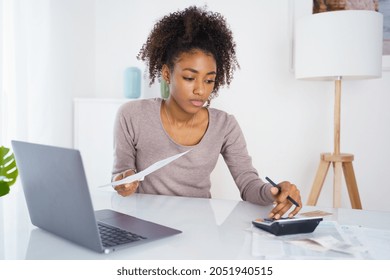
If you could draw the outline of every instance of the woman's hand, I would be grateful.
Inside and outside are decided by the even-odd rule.
[[[294,206],[295,208],[288,215],[290,218],[294,216],[299,212],[302,207],[302,203],[300,193],[298,189],[295,185],[289,182],[285,181],[278,184],[280,187],[280,192],[278,188],[274,187],[271,188],[271,192],[275,198],[275,206],[269,215],[269,218],[273,218],[278,219],[282,217],[294,204],[287,199],[288,195],[289,196],[296,201],[300,207]]]
[[[132,195],[137,189],[139,185],[139,181],[135,181],[135,182],[128,183],[116,186],[115,187],[114,189],[116,190],[118,194],[125,197],[126,196]],[[135,171],[131,169],[129,169],[115,176],[113,180],[114,181],[122,180],[123,179],[136,173],[135,172]]]

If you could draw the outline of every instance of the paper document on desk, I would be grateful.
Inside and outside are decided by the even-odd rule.
[[[320,237],[315,237],[304,239],[287,241],[293,244],[299,246],[305,247],[312,250],[321,252],[325,252],[330,250],[346,254],[356,255],[354,254],[364,252],[368,249],[361,246],[357,247],[342,241],[338,240],[332,236],[318,236]]]
[[[141,181],[145,178],[144,177],[161,168],[165,166],[175,160],[186,154],[192,150],[188,150],[188,151],[181,153],[175,155],[159,161],[151,165],[142,171],[118,181],[114,181],[110,183],[100,186],[98,188],[110,186],[114,187],[120,185],[133,182],[136,181]]]
[[[354,259],[365,258],[367,248],[358,244],[351,244],[350,240],[339,226],[337,222],[331,221],[322,221],[313,233],[279,236],[275,236],[254,226],[251,228],[252,232],[252,255],[257,257],[286,259],[346,259],[344,258]]]

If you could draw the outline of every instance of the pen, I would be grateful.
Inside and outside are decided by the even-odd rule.
[[[265,177],[265,179],[275,187],[278,188],[279,191],[281,191],[281,187],[279,186],[275,183],[268,177]],[[294,199],[289,196],[286,198],[296,206],[299,207],[299,205]]]

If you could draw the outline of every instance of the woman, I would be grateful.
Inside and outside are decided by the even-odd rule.
[[[137,57],[147,63],[151,85],[156,79],[164,79],[168,85],[170,94],[166,101],[158,98],[128,102],[119,109],[115,126],[113,180],[119,180],[147,167],[157,161],[170,156],[189,150],[190,152],[167,166],[145,177],[144,181],[117,186],[116,190],[120,195],[127,196],[137,192],[142,193],[202,197],[210,198],[210,175],[216,164],[221,153],[244,200],[261,205],[276,204],[269,216],[278,219],[291,208],[292,204],[286,199],[289,195],[302,206],[299,191],[295,185],[285,182],[280,183],[281,191],[262,181],[253,167],[251,158],[248,154],[243,133],[234,117],[220,110],[209,108],[212,99],[216,97],[219,87],[225,85],[229,85],[233,77],[234,70],[239,66],[236,57],[234,40],[223,16],[217,13],[212,13],[197,7],[190,7],[185,10],[169,14],[156,23],[147,40]],[[289,213],[290,217],[298,213],[301,207],[296,207]]]

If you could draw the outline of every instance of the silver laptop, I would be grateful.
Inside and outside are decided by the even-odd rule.
[[[17,141],[12,141],[12,145],[32,224],[47,231],[97,252],[107,253],[117,249],[136,245],[177,234],[181,231],[114,211],[109,209],[94,211],[84,170],[80,152],[77,150]]]

